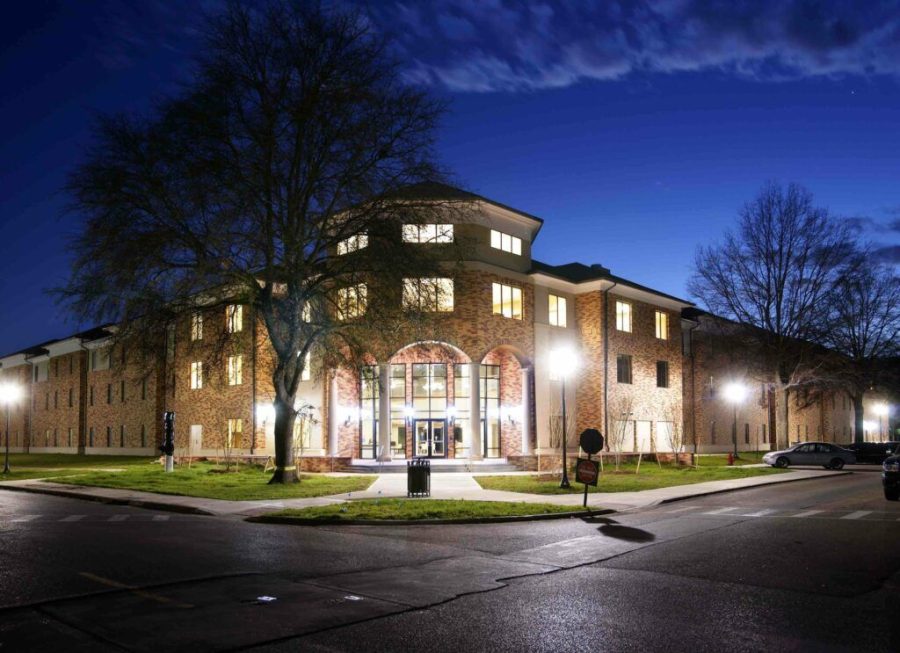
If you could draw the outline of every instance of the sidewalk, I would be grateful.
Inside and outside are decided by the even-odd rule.
[[[46,494],[121,505],[130,505],[158,510],[217,516],[253,516],[286,508],[301,508],[339,503],[355,499],[406,497],[406,476],[402,474],[382,474],[366,491],[323,497],[276,500],[234,501],[160,494],[127,490],[67,485],[62,483],[34,479],[0,482],[0,489]],[[846,474],[851,472],[797,470],[782,474],[721,481],[715,481],[633,492],[605,493],[591,491],[588,496],[588,507],[610,509],[621,512],[694,497],[762,486]],[[482,489],[470,473],[442,473],[432,475],[431,497],[437,499],[453,499],[542,503],[578,507],[582,506],[583,494],[541,495]]]

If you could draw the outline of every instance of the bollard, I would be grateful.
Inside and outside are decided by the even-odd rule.
[[[174,423],[175,413],[168,411],[164,413],[164,442],[159,448],[161,452],[165,455],[165,472],[174,472]]]
[[[733,466],[734,464],[734,457],[733,453],[729,452],[728,455],[727,462],[728,460],[728,466]]]

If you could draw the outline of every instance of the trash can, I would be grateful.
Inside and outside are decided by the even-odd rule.
[[[430,496],[430,460],[426,458],[416,458],[407,461],[407,479],[408,497],[425,497]]]

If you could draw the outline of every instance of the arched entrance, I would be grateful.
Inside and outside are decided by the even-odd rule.
[[[509,456],[519,456],[527,453],[531,416],[530,368],[525,357],[512,346],[498,346],[487,353],[482,360],[479,372],[479,412],[480,416],[479,435],[482,455],[486,458],[505,458]]]

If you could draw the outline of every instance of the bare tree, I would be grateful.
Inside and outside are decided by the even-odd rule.
[[[615,465],[616,471],[619,471],[620,459],[620,455],[626,439],[628,423],[633,415],[634,400],[629,394],[623,394],[618,396],[610,402],[609,407],[611,418],[612,427],[608,439],[608,445],[615,455]]]
[[[900,354],[900,281],[893,270],[884,265],[869,264],[839,279],[830,304],[831,311],[828,322],[829,326],[826,342],[843,357],[836,366],[836,376],[839,386],[850,395],[854,408],[855,442],[862,442],[864,415],[863,398],[866,391],[882,383],[890,382],[884,361]],[[864,255],[865,259],[871,261],[873,257]]]
[[[808,381],[807,376],[816,369],[821,349],[813,343],[822,337],[829,311],[828,300],[842,275],[853,265],[853,232],[846,223],[833,219],[825,209],[814,206],[811,193],[798,185],[781,186],[773,183],[764,187],[758,196],[741,209],[737,230],[727,234],[722,244],[698,249],[694,273],[690,282],[690,291],[713,312],[738,323],[743,327],[735,335],[760,361],[759,374],[769,379],[779,398],[776,416],[776,431],[779,444],[786,445],[788,436],[788,401],[791,388]]]
[[[297,413],[292,444],[293,453],[293,458],[297,463],[296,475],[299,479],[301,475],[300,463],[305,448],[309,446],[308,438],[313,426],[319,423],[315,416],[315,407],[309,403],[304,403],[297,408]]]
[[[271,482],[296,482],[292,444],[296,394],[310,350],[324,356],[322,370],[347,365],[356,368],[374,341],[383,342],[428,322],[423,312],[399,310],[404,279],[452,276],[446,261],[458,260],[452,243],[420,247],[407,245],[400,236],[403,224],[443,224],[460,199],[436,193],[425,182],[441,177],[433,156],[434,129],[444,107],[421,90],[405,85],[385,43],[357,14],[322,8],[317,4],[273,0],[257,7],[233,2],[221,16],[210,20],[206,43],[197,61],[192,83],[144,117],[110,116],[98,121],[94,145],[70,177],[68,188],[84,225],[73,244],[76,258],[69,282],[59,293],[81,319],[117,322],[119,336],[145,348],[150,359],[160,354],[166,327],[187,311],[217,302],[250,306],[251,319],[262,328],[275,358],[270,373],[274,389],[276,470]],[[425,231],[425,240],[443,243],[442,234]]]
[[[677,466],[679,462],[679,456],[683,449],[684,445],[684,433],[680,418],[679,406],[674,402],[668,402],[663,410],[663,414],[668,425],[667,431],[664,436],[669,447],[673,453],[673,464]]]

